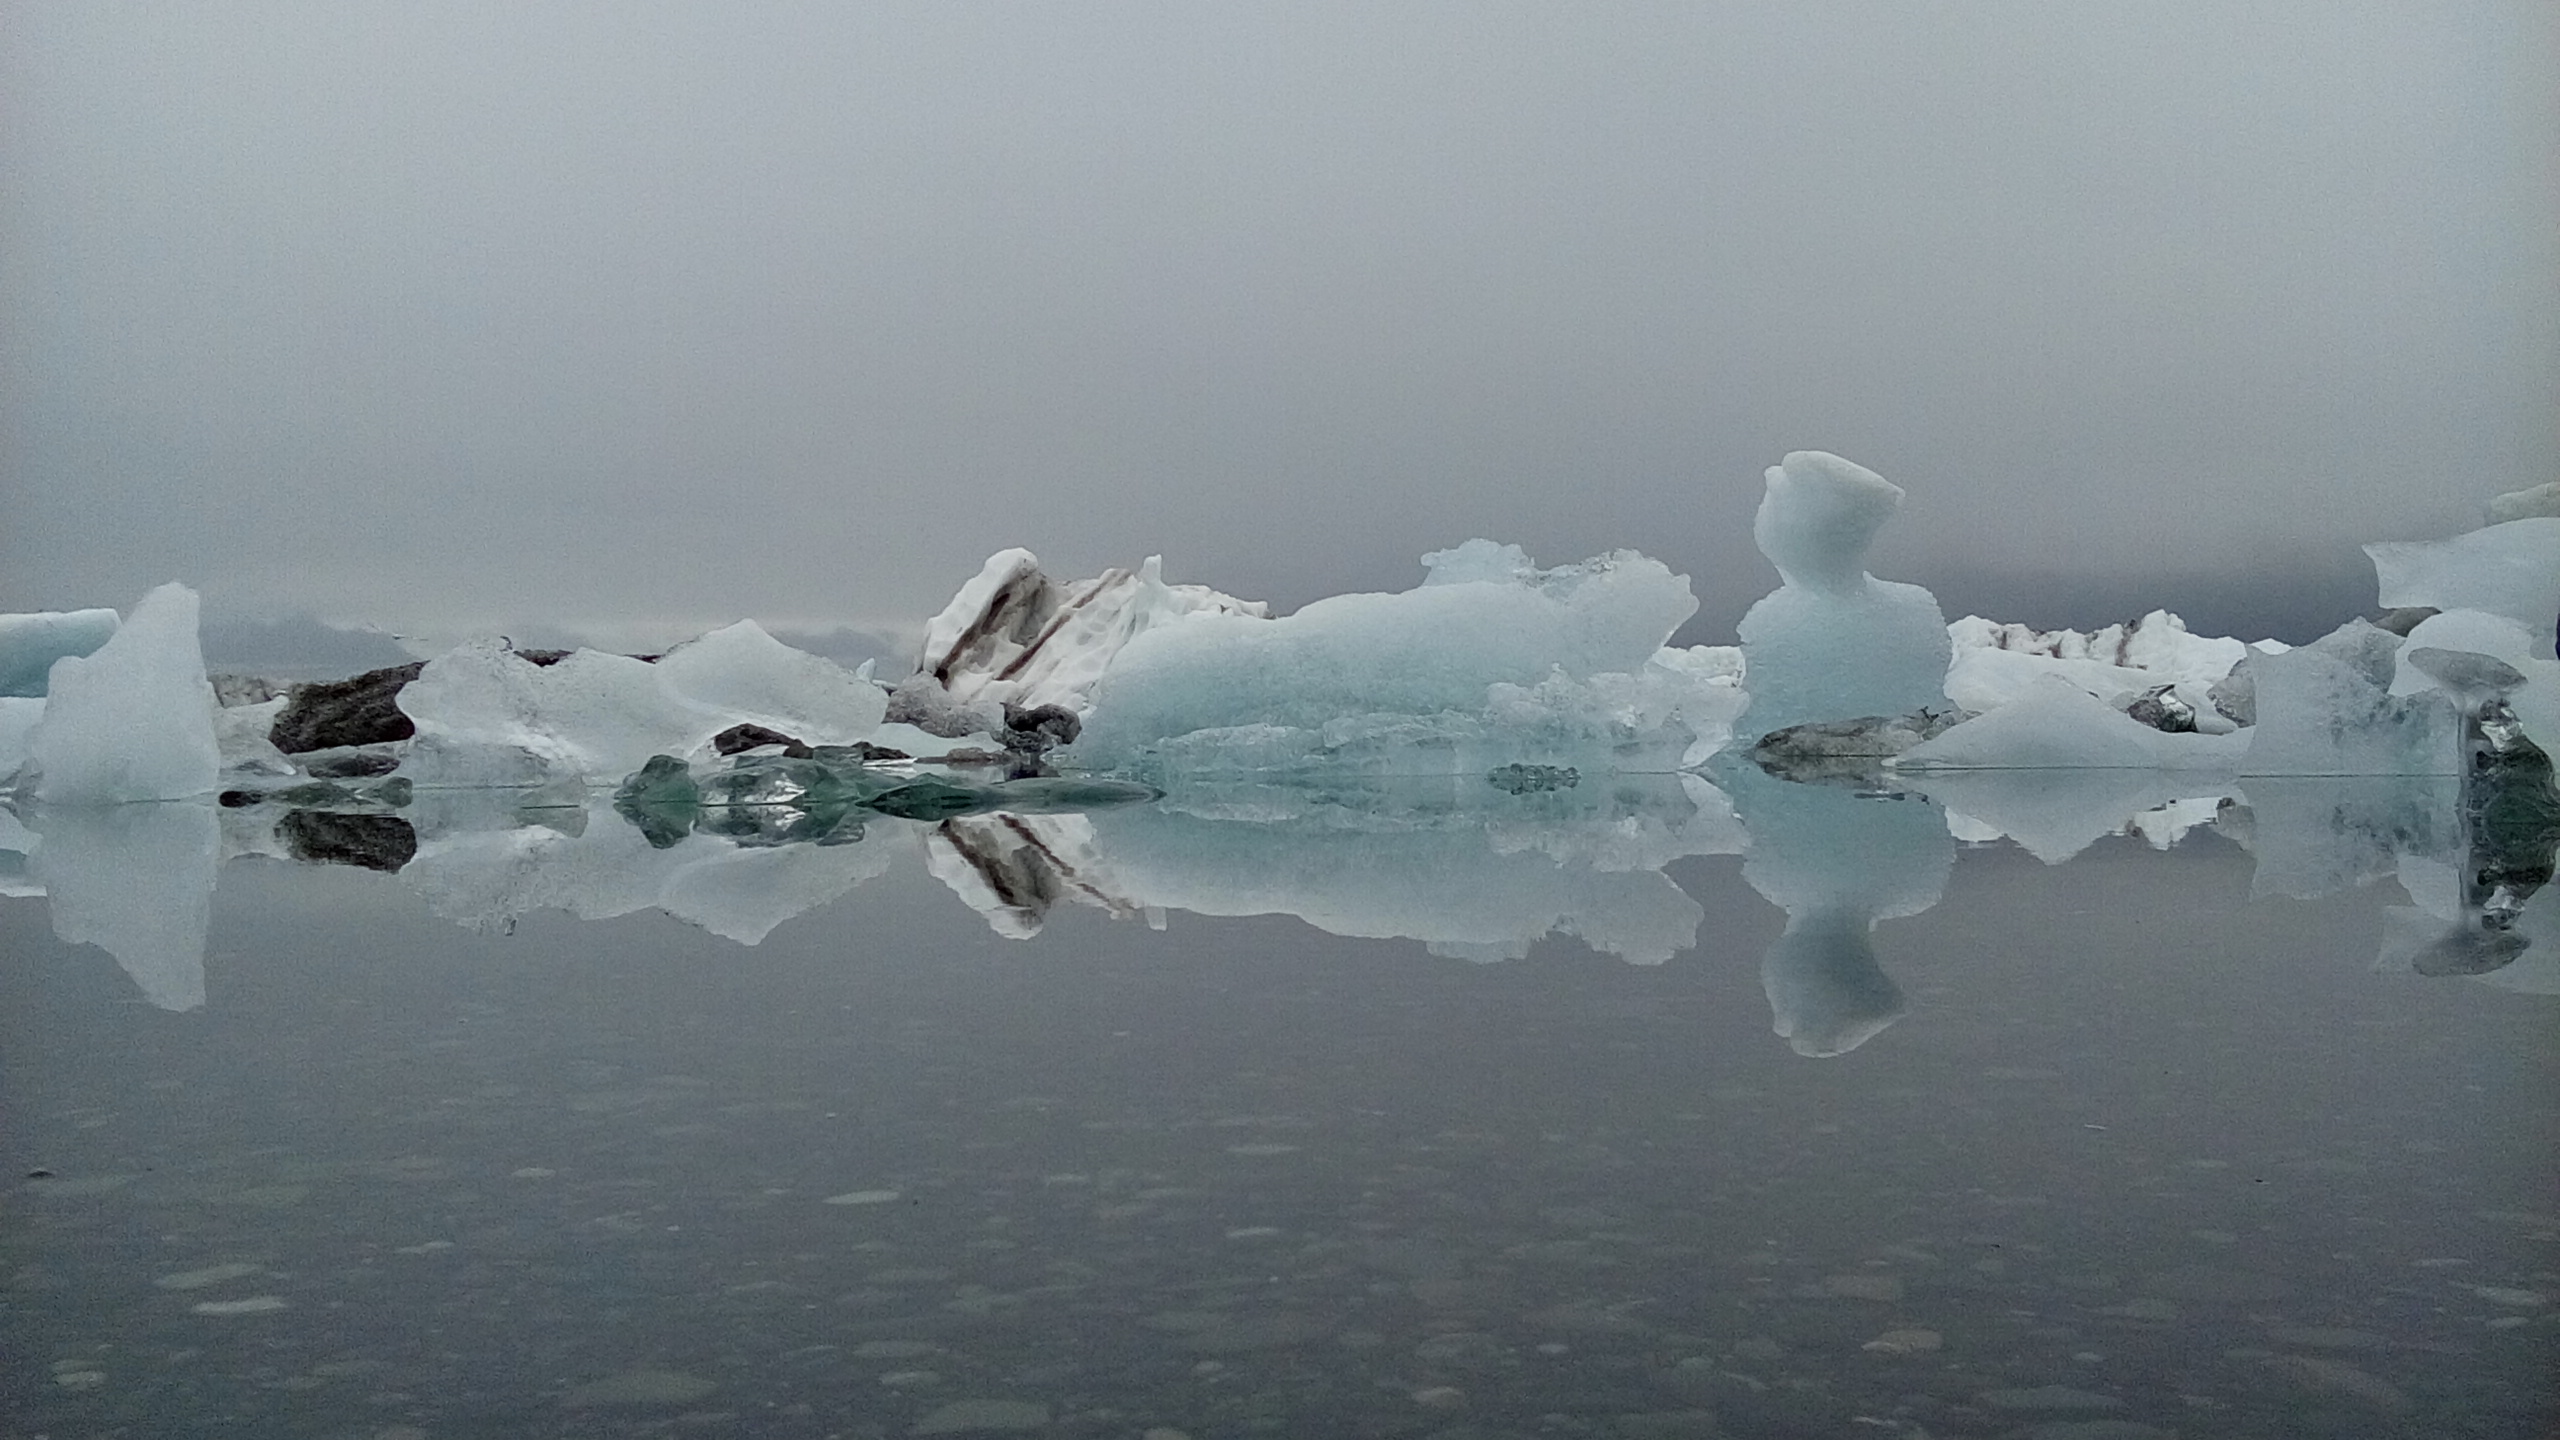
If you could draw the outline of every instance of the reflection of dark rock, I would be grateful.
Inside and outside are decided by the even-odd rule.
[[[396,816],[299,809],[287,813],[277,824],[277,833],[294,859],[307,862],[345,865],[396,873],[414,857],[418,846],[415,831],[408,821]]]
[[[1000,815],[977,821],[949,820],[937,828],[936,836],[948,844],[986,886],[1004,922],[999,932],[1022,937],[1037,932],[1050,909],[1067,890],[1066,865],[1031,828],[1015,817]]]
[[[856,741],[849,745],[839,746],[820,745],[813,748],[814,756],[831,764],[864,765],[883,762],[905,761],[914,758],[905,751],[864,741]]]
[[[1574,788],[1579,784],[1580,776],[1577,768],[1514,763],[1497,767],[1487,773],[1486,780],[1496,788],[1510,794],[1519,795]]]
[[[225,808],[244,808],[264,804],[281,804],[305,809],[322,808],[345,810],[386,807],[399,808],[411,803],[413,787],[405,777],[396,777],[376,785],[353,788],[330,781],[308,781],[272,789],[239,788],[221,791],[216,800]]]
[[[613,796],[614,810],[639,829],[652,848],[667,849],[680,842],[692,829],[700,810],[701,792],[685,762],[669,755],[652,756],[641,771],[626,779]]]
[[[2136,722],[2165,733],[2193,733],[2197,728],[2197,718],[2193,708],[2175,694],[2173,685],[2162,685],[2148,690],[2129,705],[2125,713]]]
[[[365,778],[387,774],[399,767],[401,757],[383,750],[353,749],[340,753],[306,760],[303,765],[307,773],[316,778],[329,779],[346,779]]]
[[[1763,986],[1772,1009],[1774,1030],[1799,1054],[1810,1057],[1836,1056],[1854,1049],[1899,1019],[1906,1007],[1903,994],[1878,963],[1871,939],[1872,919],[1863,909],[1828,907],[1791,914],[1785,932],[1763,957]]]
[[[2470,976],[2491,973],[2514,962],[2531,947],[2527,936],[2490,924],[2484,916],[2453,927],[2445,935],[2417,952],[2412,958],[2412,967],[2418,974],[2431,977]]]
[[[996,808],[1001,799],[992,789],[925,776],[872,796],[865,803],[868,808],[894,817],[930,821],[939,821]]]
[[[396,706],[397,693],[424,670],[424,661],[372,671],[345,680],[297,685],[270,730],[270,740],[278,750],[291,754],[336,747],[367,745],[407,739],[415,733],[412,721]]]
[[[815,753],[810,746],[793,737],[760,725],[741,722],[713,736],[712,744],[717,755],[728,756],[771,745],[781,745],[786,755],[795,758],[812,758]]]
[[[1748,757],[1768,775],[1800,783],[1872,785],[1881,781],[1881,760],[1900,754],[1950,729],[1966,716],[1959,710],[1924,710],[1903,716],[1872,716],[1801,724],[1770,732],[1753,744]]]

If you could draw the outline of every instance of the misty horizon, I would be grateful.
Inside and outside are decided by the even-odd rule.
[[[1556,564],[1630,546],[1696,578],[1702,614],[1684,638],[1717,639],[1771,581],[1748,535],[1762,468],[1799,447],[1839,452],[1909,489],[1875,567],[2001,619],[2085,626],[2159,604],[2204,630],[2288,630],[2360,610],[2358,543],[2457,532],[2490,496],[2560,475],[2559,18],[2548,8],[2162,4],[2094,11],[2021,5],[1815,13],[1783,6],[1568,14],[1523,7],[1210,13],[1137,5],[1038,12],[524,11],[499,6],[0,9],[0,610],[117,606],[174,577],[237,621],[303,614],[423,635],[538,626],[678,630],[747,615],[795,629],[914,625],[996,548],[1025,544],[1062,576],[1163,554],[1170,573],[1291,609],[1323,594],[1410,586],[1419,554],[1482,534]]]

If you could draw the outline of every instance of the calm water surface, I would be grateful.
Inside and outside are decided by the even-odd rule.
[[[592,922],[546,911],[479,932],[436,917],[400,876],[255,858],[230,862],[214,899],[202,1009],[157,1010],[101,950],[56,939],[42,897],[0,900],[0,1434],[34,1436],[772,1435],[1906,1437],[2549,1436],[2560,1423],[2560,1055],[2552,997],[2373,968],[2398,888],[2386,881],[2312,901],[2251,897],[2251,856],[2204,831],[2163,853],[2117,837],[2050,868],[2010,844],[1961,848],[1939,904],[1874,929],[1874,951],[1906,1014],[1847,1053],[1810,1059],[1774,1033],[1762,961],[1788,923],[1729,854],[1680,858],[1668,874],[1706,913],[1694,948],[1636,966],[1557,937],[1497,964],[1332,934],[1292,916],[1167,916],[1164,929],[1062,906],[1032,939],[1003,939],[919,864],[904,862],[744,948],[653,910]]]

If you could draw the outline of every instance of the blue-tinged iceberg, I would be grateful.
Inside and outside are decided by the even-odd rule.
[[[1750,698],[1749,729],[1760,735],[1802,723],[1909,713],[1942,704],[1952,646],[1935,596],[1920,586],[1877,580],[1864,569],[1868,547],[1905,499],[1903,490],[1864,468],[1825,452],[1793,452],[1765,473],[1765,492],[1754,522],[1754,538],[1784,583],[1752,607],[1738,625]]]
[[[96,608],[73,611],[0,614],[0,698],[40,698],[46,695],[51,667],[60,658],[89,656],[108,642],[119,628],[119,617],[113,609]]]
[[[1385,774],[1479,774],[1504,764],[1588,765],[1603,770],[1674,770],[1697,763],[1723,744],[1745,703],[1729,652],[1665,648],[1670,634],[1697,609],[1686,579],[1633,551],[1543,570],[1516,547],[1478,540],[1424,557],[1427,579],[1413,591],[1335,596],[1278,619],[1226,596],[1098,629],[1098,661],[1060,643],[1059,629],[1017,655],[1000,648],[974,667],[928,650],[925,675],[963,705],[993,695],[1080,710],[1081,734],[1059,759],[1079,767],[1147,775],[1345,768]],[[962,636],[1004,629],[960,617],[957,602],[935,624]],[[1041,669],[1059,680],[1025,686]]]

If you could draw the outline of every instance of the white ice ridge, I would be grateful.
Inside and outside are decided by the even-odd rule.
[[[397,697],[418,731],[401,772],[429,784],[517,784],[572,777],[601,782],[625,778],[660,753],[689,759],[721,731],[742,723],[758,724],[812,744],[846,744],[874,733],[886,707],[884,692],[841,667],[773,640],[754,621],[742,621],[676,647],[655,663],[583,648],[548,666],[537,666],[494,639],[469,643],[434,659]]]
[[[1757,735],[1805,722],[1904,714],[1941,704],[1952,644],[1935,598],[1923,587],[1877,580],[1864,570],[1866,552],[1882,525],[1900,508],[1905,492],[1871,471],[1826,452],[1792,452],[1765,473],[1765,493],[1754,522],[1754,540],[1780,572],[1783,584],[1752,607],[1739,624],[1750,704],[1748,729]]]
[[[51,665],[44,708],[26,740],[27,760],[37,773],[33,794],[48,805],[83,805],[178,799],[208,794],[217,788],[220,763],[213,718],[214,702],[198,641],[199,600],[194,591],[173,582],[148,592],[113,636],[89,655],[58,658]]]
[[[2378,543],[2364,547],[2376,567],[2380,603],[2386,607],[2430,607],[2445,611],[2476,610],[2508,618],[2549,637],[2560,614],[2560,517],[2534,516],[2490,525],[2443,541]]]
[[[1338,594],[1277,620],[1230,610],[1202,610],[1146,629],[1129,640],[1102,671],[1082,739],[1068,753],[1073,763],[1101,768],[1251,770],[1346,764],[1380,773],[1455,773],[1507,763],[1589,763],[1604,769],[1673,769],[1702,760],[1723,742],[1744,702],[1727,663],[1713,652],[1668,650],[1664,642],[1697,609],[1687,581],[1650,558],[1623,551],[1557,569],[1538,569],[1518,547],[1476,540],[1423,558],[1429,573],[1420,588],[1393,594]]]
[[[1061,586],[1047,577],[1030,551],[1013,547],[991,556],[980,570],[928,624],[918,671],[960,707],[992,709],[1010,701],[1026,708],[1055,704],[1082,714],[1090,708],[1090,692],[1115,657],[1135,637],[1158,625],[1196,614],[1266,615],[1268,607],[1197,585],[1168,585],[1161,578],[1161,557],[1149,556],[1136,571],[1115,567],[1092,579]]]
[[[2122,712],[2130,700],[2165,684],[2195,713],[2199,730],[2227,731],[2238,727],[2215,709],[2209,692],[2245,655],[2280,653],[2288,647],[2278,640],[2243,642],[2235,638],[2194,636],[2176,613],[2155,609],[2129,625],[2118,623],[2087,633],[2066,629],[2045,631],[1968,616],[1947,626],[1955,653],[1944,684],[1945,696],[1962,710],[1981,713],[2012,703],[2039,676],[2059,677]]]

